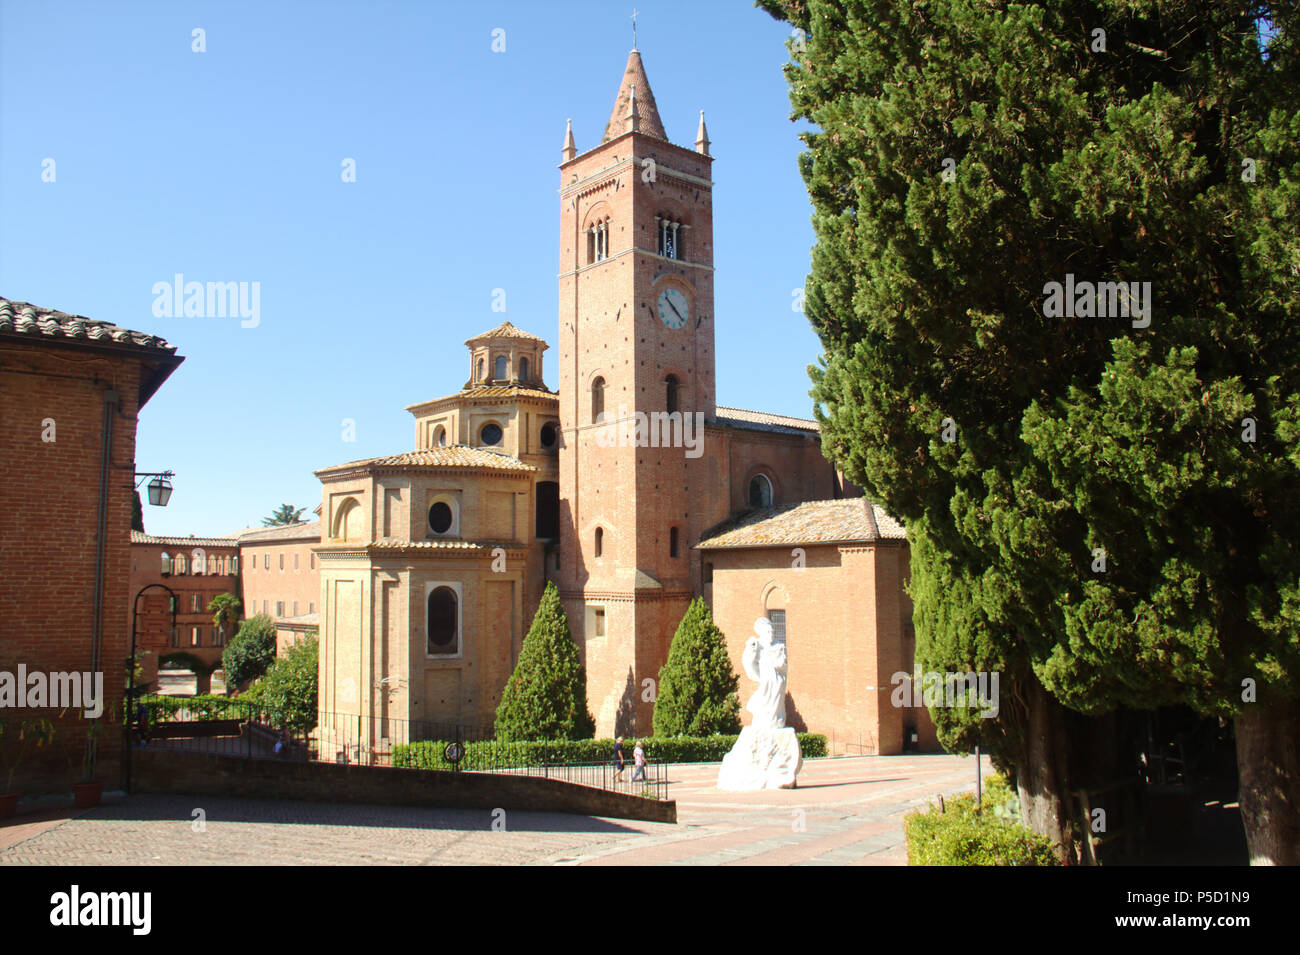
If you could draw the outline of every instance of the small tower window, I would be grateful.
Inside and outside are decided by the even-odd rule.
[[[678,378],[673,375],[668,375],[665,380],[666,390],[666,408],[668,413],[674,413],[680,411],[680,398],[681,384]]]
[[[597,377],[593,382],[591,388],[591,405],[592,423],[598,424],[602,423],[604,412],[604,400],[605,382],[603,377]]]
[[[485,378],[485,363],[484,359],[480,358],[477,363],[476,374],[476,380],[481,381]]]
[[[603,528],[597,527],[594,536],[594,556],[598,558],[602,556],[603,550]]]
[[[508,360],[506,356],[502,355],[495,359],[494,379],[499,380],[506,380],[508,377]]]
[[[446,444],[446,429],[441,425],[435,428],[431,441],[431,446],[436,447],[444,447]]]
[[[588,231],[588,264],[601,261],[609,256],[609,224],[607,219],[596,222]]]
[[[679,260],[683,258],[681,251],[681,241],[684,237],[684,228],[683,224],[664,217],[656,216],[658,228],[658,238],[657,251],[659,255],[667,258]]]
[[[497,423],[489,423],[484,425],[480,432],[480,437],[481,441],[484,446],[495,446],[501,443],[503,435],[502,429]]]
[[[458,602],[456,592],[449,587],[441,586],[433,590],[429,595],[427,603],[427,655],[453,655],[459,652],[458,639]]]
[[[540,433],[540,439],[542,448],[548,450],[554,449],[558,441],[558,428],[555,422],[548,422],[542,426]]]
[[[520,381],[525,381],[529,380],[529,363],[528,358],[524,357],[519,359],[519,368],[518,377]]]
[[[771,507],[773,503],[773,489],[770,481],[764,474],[758,474],[751,479],[748,491],[749,507]]]
[[[674,526],[670,530],[670,557],[677,558],[680,556],[679,538],[679,528]]]

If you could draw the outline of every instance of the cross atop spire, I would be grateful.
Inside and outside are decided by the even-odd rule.
[[[637,21],[638,11],[634,8],[632,15],[631,14],[633,33],[633,51],[637,50]]]

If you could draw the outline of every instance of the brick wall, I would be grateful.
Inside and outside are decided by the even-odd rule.
[[[92,661],[92,630],[105,389],[113,386],[119,394],[110,453],[101,658],[105,701],[120,715],[128,652],[130,531],[134,486],[135,444],[140,365],[133,357],[29,345],[5,339],[0,345],[0,404],[6,419],[0,431],[0,461],[4,462],[4,504],[0,512],[0,668],[14,673],[19,663],[46,671],[88,671]],[[63,726],[52,747],[26,758],[14,782],[21,792],[69,791],[86,743],[84,723]],[[108,781],[119,778],[121,734],[107,731],[99,740],[99,778]],[[57,708],[35,711],[0,711],[0,716],[13,726],[33,717],[58,718]],[[47,418],[54,422],[53,441],[41,440]],[[8,731],[0,747],[14,742]]]

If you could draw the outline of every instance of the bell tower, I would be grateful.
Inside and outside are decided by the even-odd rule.
[[[601,143],[579,154],[571,125],[566,130],[560,167],[559,386],[563,442],[560,453],[561,541],[557,579],[573,633],[587,665],[589,704],[599,733],[649,734],[657,679],[672,637],[700,581],[698,555],[691,549],[702,533],[703,508],[691,505],[718,491],[708,469],[708,445],[703,424],[715,415],[713,253],[710,144],[701,111],[693,149],[668,140],[639,50],[631,50]]]

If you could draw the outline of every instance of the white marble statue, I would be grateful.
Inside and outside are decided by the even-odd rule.
[[[752,726],[757,730],[777,729],[785,726],[785,692],[787,673],[787,657],[785,644],[775,642],[773,628],[769,619],[762,616],[754,625],[755,635],[747,640],[742,656],[742,663],[746,674],[758,684],[746,707],[753,717]]]
[[[747,640],[742,656],[742,664],[747,675],[758,684],[746,707],[752,716],[751,725],[743,727],[736,743],[724,759],[719,772],[718,788],[731,791],[783,788],[793,788],[802,762],[796,732],[785,725],[785,697],[787,666],[787,655],[785,643],[775,640],[771,621],[762,616],[754,624],[755,635]]]

